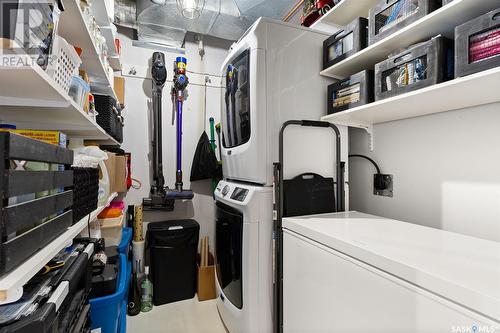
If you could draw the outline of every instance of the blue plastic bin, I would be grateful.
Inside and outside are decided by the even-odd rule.
[[[132,228],[125,227],[127,228],[123,228],[121,241],[117,248],[118,252],[125,254],[128,258],[129,245],[132,240],[132,235],[133,233]]]
[[[120,254],[120,271],[117,283],[117,289],[114,294],[102,297],[90,299],[92,329],[101,328],[101,333],[118,333],[122,327],[124,333],[126,329],[124,322],[126,319],[126,307],[123,311],[123,304],[127,302],[126,296],[128,291],[131,267],[128,262],[125,254]]]

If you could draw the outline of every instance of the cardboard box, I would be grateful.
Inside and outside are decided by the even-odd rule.
[[[199,262],[198,267],[197,292],[197,296],[199,301],[214,299],[216,298],[215,277],[215,270],[214,259],[213,255],[209,252],[208,266],[201,267]]]
[[[214,259],[213,255],[209,252],[209,240],[208,236],[206,236],[201,238],[200,243],[200,251],[197,268],[198,266],[197,290],[198,300],[201,301],[208,300],[216,298],[215,279],[215,272]]]
[[[115,191],[113,192],[118,192],[118,193],[127,191],[127,167],[126,156],[115,156]]]
[[[116,95],[118,99],[118,103],[123,107],[125,106],[125,78],[120,76],[115,76],[114,79],[114,88]]]
[[[105,165],[109,176],[110,188],[110,193],[118,192],[116,190],[115,178],[116,176],[115,169],[116,171],[116,165],[115,167],[116,161],[116,154],[108,152],[107,151],[108,158],[109,159],[105,160]]]

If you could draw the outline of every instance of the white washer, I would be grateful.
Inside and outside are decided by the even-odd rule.
[[[228,330],[232,333],[272,333],[273,317],[272,235],[273,231],[272,210],[272,187],[254,186],[232,182],[220,181],[214,194],[217,202],[216,213],[216,276],[218,293],[217,306],[220,314]]]

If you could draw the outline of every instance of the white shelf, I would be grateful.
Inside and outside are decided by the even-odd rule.
[[[380,41],[367,47],[361,51],[350,57],[322,71],[320,75],[336,78],[343,78],[365,69],[372,69],[375,64],[387,58],[390,53],[418,42],[423,41],[439,34],[453,38],[453,33],[456,26],[481,15],[500,6],[499,1],[455,0],[448,4]],[[364,3],[366,0],[343,0],[351,5],[355,3]]]
[[[111,10],[106,4],[108,2],[104,0],[98,0],[96,1],[92,1],[91,6],[92,11],[96,19],[97,24],[102,27],[105,26],[111,26],[109,25],[113,23],[113,20],[108,15]]]
[[[62,234],[14,270],[0,278],[0,304],[6,304],[17,301],[22,296],[23,290],[23,286],[48,262],[58,253],[63,249],[71,244],[72,240],[87,226],[88,220],[87,216],[69,228]],[[108,199],[106,206],[102,206],[91,213],[91,221],[95,220],[100,212],[109,205],[112,200],[118,195],[114,192]]]
[[[108,48],[108,60],[110,64],[114,71],[121,71],[122,68],[121,63],[120,57],[117,52],[116,48],[115,41],[116,36],[114,35],[111,27],[107,26],[103,26],[102,28],[101,26],[101,32],[106,40]]]
[[[79,6],[79,0],[69,0],[64,2],[65,10],[61,15],[59,23],[58,32],[64,38],[71,44],[80,47],[83,51],[81,57],[83,62],[81,68],[86,71],[91,79],[92,88],[102,93],[108,94],[117,100],[116,95],[112,87],[113,85],[91,36]]]
[[[363,128],[369,130],[372,125],[387,122],[421,116],[493,103],[500,102],[500,67],[496,68],[428,87],[394,97],[375,102],[345,111],[324,116],[322,120],[344,125]]]
[[[0,66],[0,77],[2,81],[9,83],[0,85],[0,100],[1,110],[0,117],[2,121],[31,129],[52,130],[59,130],[65,133],[71,138],[75,138],[104,141],[111,144],[120,144],[109,135],[74,102],[38,65],[19,67],[10,67]]]
[[[363,17],[367,18],[369,13],[370,9],[380,2],[380,0],[342,0],[328,12],[311,25],[311,28],[316,28],[323,24],[332,25],[338,27],[344,26],[348,24],[358,17]]]

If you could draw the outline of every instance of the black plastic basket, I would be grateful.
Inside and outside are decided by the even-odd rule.
[[[383,39],[397,31],[416,21],[430,13],[441,6],[441,0],[383,0],[369,11],[369,45],[373,44]]]
[[[328,105],[327,109],[329,114],[339,112],[373,102],[374,98],[373,94],[374,90],[374,74],[373,70],[365,70],[355,74],[348,78],[334,83],[328,86]]]
[[[97,209],[98,205],[99,177],[99,169],[95,168],[85,168],[73,167],[73,190],[74,194],[73,198],[73,222],[76,223],[93,211]]]
[[[496,67],[500,66],[500,8],[499,8],[461,25],[455,28],[455,61],[456,65],[455,72],[456,77],[464,76]]]
[[[73,151],[68,149],[46,143],[11,133],[0,133],[0,205],[0,274],[12,270],[49,243],[72,224],[72,214],[73,192],[70,188],[73,184],[73,172],[67,169],[73,162]],[[64,170],[50,171],[35,171],[21,170],[17,167],[12,167],[13,161],[24,161],[39,162],[58,165],[64,165]]]
[[[350,23],[342,29],[327,39],[323,43],[323,67],[325,69],[353,55],[366,47],[368,43],[368,19],[360,17]]]
[[[380,100],[433,85],[453,78],[454,59],[453,54],[453,42],[446,38],[439,36],[433,38],[429,41],[418,44],[382,62],[375,65],[375,100]]]
[[[102,127],[107,133],[115,138],[117,130],[118,118],[120,116],[116,100],[112,96],[98,94],[94,94],[95,106],[96,110],[98,114],[96,118],[98,125]]]

